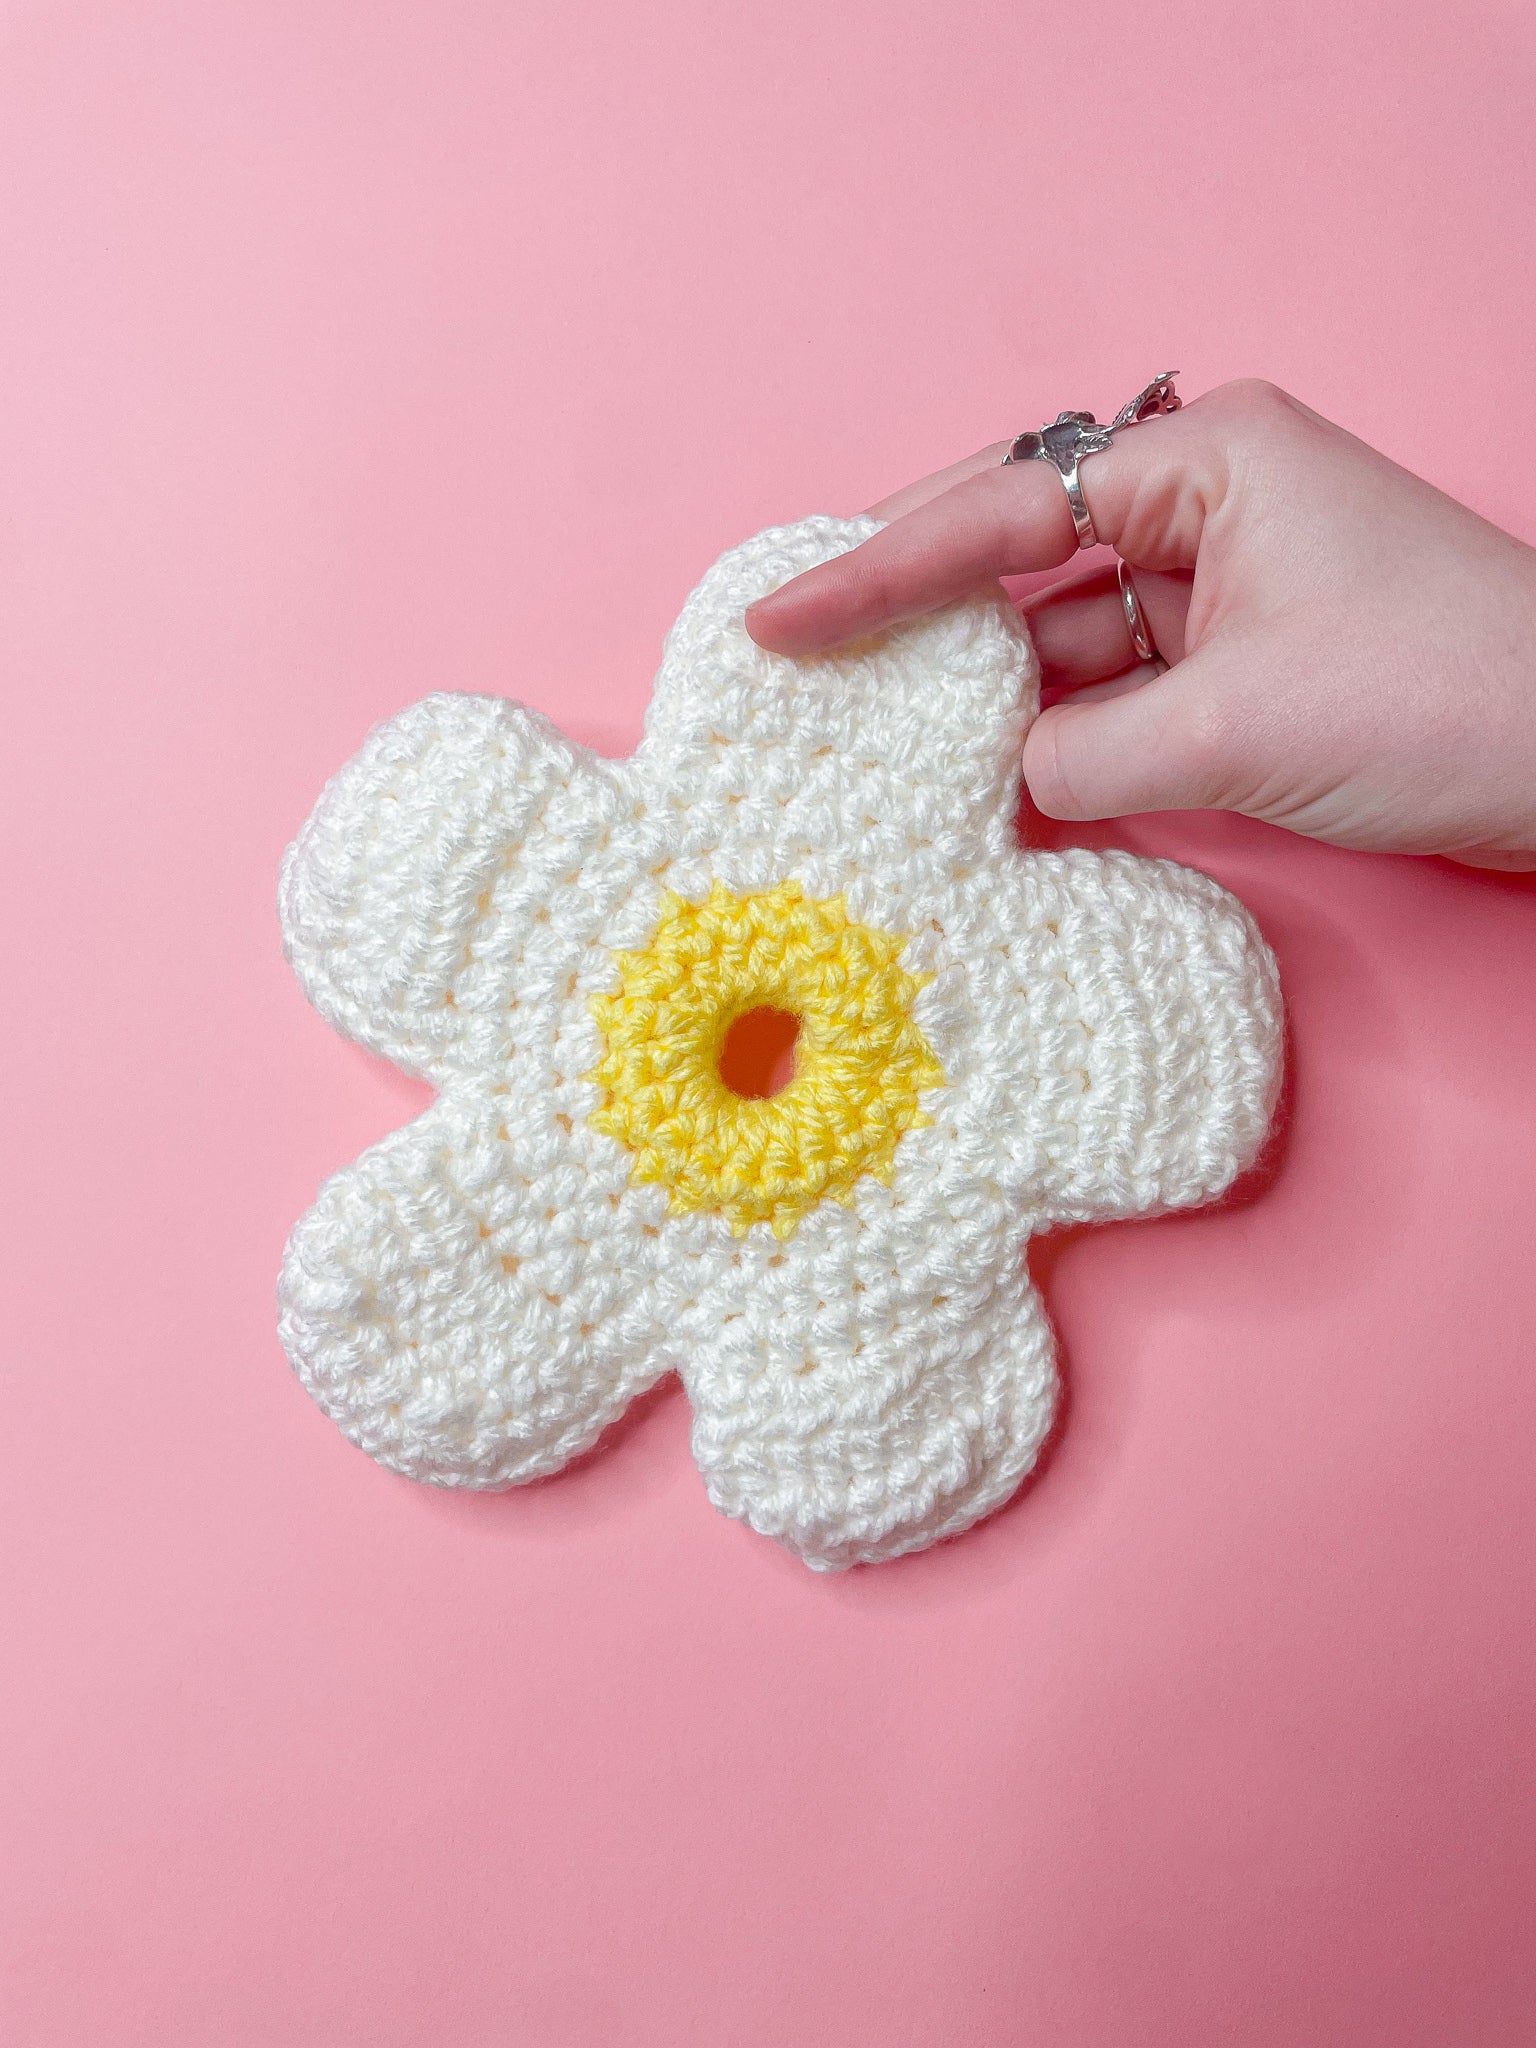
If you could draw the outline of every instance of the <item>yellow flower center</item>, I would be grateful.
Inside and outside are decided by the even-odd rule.
[[[717,884],[702,905],[666,895],[657,929],[646,949],[616,955],[622,983],[617,994],[593,997],[591,1007],[606,1041],[606,1055],[589,1075],[605,1092],[589,1123],[633,1152],[632,1180],[665,1185],[674,1212],[718,1210],[739,1236],[760,1221],[787,1238],[810,1208],[827,1196],[848,1203],[862,1174],[889,1182],[899,1141],[908,1129],[931,1122],[918,1105],[920,1091],[943,1085],[943,1071],[910,1014],[921,981],[898,965],[906,939],[851,920],[842,899],[808,900],[796,883],[785,883],[761,894],[739,897]],[[766,1009],[796,1020],[792,1079],[778,1092],[738,1093],[721,1074],[727,1037],[742,1018]]]

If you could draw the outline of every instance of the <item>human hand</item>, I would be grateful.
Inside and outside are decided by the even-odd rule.
[[[1125,559],[1167,673],[1135,662],[1113,569],[1054,587],[1026,607],[1049,698],[1025,742],[1023,770],[1036,806],[1055,819],[1086,819],[1173,808],[1229,808],[1341,846],[1447,856],[1485,867],[1536,868],[1536,552],[1267,383],[1241,380],[1118,436],[1110,450],[1083,463],[1081,481],[1097,533]],[[1002,442],[872,508],[892,523],[854,551],[803,574],[747,610],[747,629],[765,649],[804,656],[952,601],[1001,576],[1045,569],[1070,559],[1077,542],[1060,477],[1043,461],[1001,467]]]

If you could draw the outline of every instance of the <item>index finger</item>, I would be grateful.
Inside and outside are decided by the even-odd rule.
[[[809,655],[945,605],[1005,576],[1052,568],[1072,558],[1078,542],[1061,477],[1047,461],[1028,461],[1003,467],[998,444],[875,508],[894,512],[892,523],[860,546],[795,578],[748,609],[745,622],[753,639],[772,652]],[[1143,567],[1191,569],[1205,517],[1226,486],[1226,461],[1210,414],[1202,423],[1199,402],[1125,431],[1106,452],[1083,461],[1080,481],[1099,536]]]

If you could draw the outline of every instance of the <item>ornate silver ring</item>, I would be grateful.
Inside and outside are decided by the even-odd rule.
[[[1080,548],[1094,547],[1098,539],[1081,489],[1078,466],[1087,456],[1109,450],[1114,435],[1129,425],[1178,409],[1182,403],[1172,384],[1177,371],[1160,374],[1106,424],[1100,425],[1091,412],[1063,411],[1052,424],[1018,434],[1002,459],[1004,466],[1032,459],[1050,462],[1063,481]]]

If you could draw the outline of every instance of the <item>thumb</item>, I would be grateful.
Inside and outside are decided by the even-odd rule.
[[[1062,820],[1098,819],[1158,810],[1239,807],[1234,723],[1214,709],[1224,701],[1222,655],[1202,649],[1148,683],[1090,699],[1083,692],[1042,712],[1026,736],[1022,766],[1032,800],[1045,815]]]

